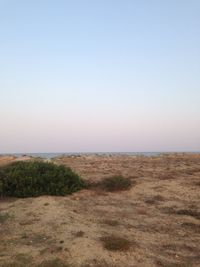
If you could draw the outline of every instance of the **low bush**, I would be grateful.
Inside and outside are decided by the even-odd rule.
[[[111,192],[118,191],[126,190],[130,189],[132,184],[130,179],[119,175],[120,176],[114,176],[106,178],[100,182],[100,186],[103,190]]]
[[[5,197],[9,196],[16,197],[30,197],[44,195],[61,195],[63,196],[74,192],[79,190],[84,187],[84,183],[82,179],[75,173],[69,168],[51,163],[40,161],[22,161],[20,162],[16,162],[6,166],[0,168],[0,196]]]
[[[111,251],[125,251],[129,250],[131,246],[131,242],[128,239],[113,235],[109,236],[104,236],[100,239],[103,243],[104,248]]]

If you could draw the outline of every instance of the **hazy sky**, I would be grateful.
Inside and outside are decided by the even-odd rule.
[[[123,151],[200,151],[200,0],[62,0],[0,0],[0,153],[15,152],[60,152]]]

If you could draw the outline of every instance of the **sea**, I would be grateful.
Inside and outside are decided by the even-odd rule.
[[[181,153],[200,154],[200,151],[196,152],[179,152],[173,151],[171,152],[76,152],[68,153],[70,152],[58,153],[0,153],[1,157],[2,156],[10,155],[18,157],[27,156],[38,157],[48,159],[50,159],[63,156],[81,156],[85,155],[86,156],[93,155],[106,156],[121,155],[140,156],[157,156],[162,154]]]

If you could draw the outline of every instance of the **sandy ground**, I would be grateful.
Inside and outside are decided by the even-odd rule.
[[[155,266],[168,267],[200,267],[200,155],[184,154],[172,154],[153,157],[135,156],[79,156],[58,158],[53,161],[69,166],[85,179],[91,181],[98,181],[105,177],[118,174],[128,177],[134,182],[131,190],[112,193],[93,190],[83,190],[70,196],[60,197],[43,196],[38,198],[16,199],[0,199],[0,267],[46,266],[50,267],[55,266],[87,267],[91,266],[102,267],[151,267]],[[125,251],[110,251],[104,247],[101,238],[110,236],[123,237],[130,241],[131,247]],[[15,161],[15,157],[0,157],[0,165]]]

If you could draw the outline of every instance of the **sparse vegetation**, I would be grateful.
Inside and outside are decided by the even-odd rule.
[[[111,226],[118,226],[119,225],[119,221],[110,219],[106,219],[102,221],[104,222],[103,223],[108,225]]]
[[[75,233],[75,237],[83,237],[85,233],[83,231],[79,231]]]
[[[43,261],[39,266],[40,267],[70,267],[70,265],[69,265],[66,263],[65,263],[58,258],[55,258],[57,259]]]
[[[104,260],[99,260],[93,259],[95,260],[89,261],[88,262],[81,265],[81,267],[118,267],[118,265],[114,265],[113,263],[109,263]]]
[[[131,179],[123,177],[124,176],[118,175],[114,175],[116,176],[113,176],[106,178],[99,182],[91,185],[91,187],[98,188],[99,188],[106,191],[111,192],[119,191],[128,190],[130,189],[133,183],[132,183]]]
[[[14,262],[4,263],[1,265],[0,266],[3,267],[27,267],[27,266],[26,262],[24,265],[24,263],[20,263],[17,261],[12,261]],[[30,263],[29,266],[31,266]]]
[[[161,195],[155,195],[157,196],[150,197],[145,200],[145,204],[146,203],[151,205],[156,204],[165,200],[164,199]]]
[[[112,235],[110,236],[104,236],[100,239],[103,243],[104,248],[108,250],[115,251],[126,251],[130,249],[132,243],[127,239],[119,236]]]
[[[200,219],[200,212],[192,209],[178,209],[178,210],[172,207],[166,207],[162,208],[163,212],[167,214],[171,214],[182,215],[194,217],[196,219]]]
[[[0,215],[7,215],[0,227],[0,267],[50,267],[54,266],[61,267],[108,267],[145,266],[182,267],[199,265],[200,236],[199,203],[199,176],[197,171],[190,177],[184,173],[184,169],[199,169],[200,155],[170,156],[167,163],[165,157],[155,157],[101,156],[89,156],[77,158],[67,157],[56,163],[70,166],[84,177],[87,182],[94,183],[90,190],[83,190],[67,197],[44,196],[36,198],[22,199],[6,197],[0,198]],[[118,191],[111,193],[102,186],[105,177],[111,177],[117,174],[130,178],[132,189],[128,191]],[[169,173],[173,179],[159,179],[159,177],[166,174],[169,178]],[[121,241],[122,237],[127,241]]]
[[[2,224],[6,222],[11,216],[9,213],[0,213],[0,224]]]
[[[29,237],[27,233],[23,233],[21,236],[21,239],[27,239]]]
[[[16,162],[7,166],[1,167],[0,172],[0,196],[25,197],[30,197],[44,195],[66,195],[79,190],[84,187],[84,183],[79,176],[70,169],[63,166],[59,166],[55,164],[39,161],[30,161],[28,162]]]
[[[26,265],[30,264],[30,263],[33,259],[31,255],[22,253],[19,254],[18,254],[15,256],[15,260],[22,264],[25,264],[23,265],[28,264]]]
[[[28,254],[25,254],[21,253],[16,255],[14,261],[6,263],[5,262],[2,266],[1,264],[0,266],[5,267],[25,267],[30,266],[30,267],[34,266],[32,264],[32,256]]]
[[[193,217],[197,219],[200,219],[200,212],[194,210],[186,209],[179,209],[181,210],[177,210],[176,213],[178,215],[184,215]]]
[[[193,223],[189,222],[185,222],[181,224],[182,227],[193,231],[196,233],[200,233],[200,224]]]

